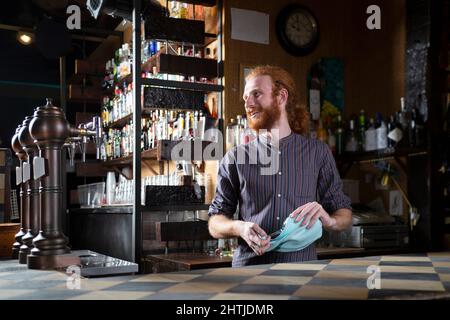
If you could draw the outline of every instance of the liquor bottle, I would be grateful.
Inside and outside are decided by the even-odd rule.
[[[191,133],[190,128],[191,130],[191,112],[187,111],[185,115],[185,125],[184,132],[185,134],[183,138],[187,140],[188,139],[189,139]]]
[[[179,17],[182,19],[187,19],[188,17],[188,4],[186,3],[182,3],[180,9],[179,13]]]
[[[126,125],[121,131],[121,156],[128,156],[129,154],[129,141],[128,139],[129,125]]]
[[[173,0],[172,5],[170,12],[171,17],[176,18],[180,18],[180,3],[178,1],[174,1]]]
[[[377,142],[376,138],[377,138],[375,126],[373,118],[370,118],[368,127],[366,131],[365,132],[365,151],[372,151],[377,149]]]
[[[199,117],[199,121],[198,125],[199,135],[200,140],[204,140],[205,132],[206,119],[206,115],[201,111],[200,110]]]
[[[388,146],[391,147],[397,147],[398,143],[402,140],[403,136],[403,133],[400,127],[400,125],[397,121],[395,116],[391,116],[389,125],[388,126]]]
[[[255,132],[249,127],[248,122],[246,116],[243,117],[243,121],[244,129],[242,135],[242,140],[244,144],[248,143],[252,141],[257,138],[256,137]]]
[[[114,155],[113,134],[113,130],[111,129],[109,129],[107,137],[107,159],[109,160],[113,159]]]
[[[400,111],[396,114],[398,114],[398,122],[403,130],[405,130],[407,127],[407,123],[405,114],[406,114],[404,97],[401,97],[400,102]]]
[[[386,125],[381,116],[378,112],[377,116],[379,125],[376,129],[376,140],[377,150],[386,149],[388,146],[387,129]]]
[[[129,131],[127,135],[128,140],[129,154],[131,154],[133,152],[134,148],[134,124],[132,119],[130,119]]]
[[[199,135],[198,124],[199,120],[199,116],[198,111],[195,111],[193,115],[193,137],[196,139],[198,139]]]
[[[154,147],[154,127],[155,125],[153,119],[153,112],[149,121],[148,132],[148,149],[153,149]]]
[[[408,111],[405,105],[405,100],[402,96],[401,101],[401,109],[399,113],[399,123],[404,134],[404,138],[403,143],[405,145],[410,145],[409,138],[410,138],[408,132],[409,132],[409,128],[411,125],[411,112]]]
[[[344,143],[344,130],[342,126],[342,119],[341,115],[338,115],[337,120],[336,139],[336,151],[337,155],[339,155],[343,154],[345,146]]]
[[[108,109],[107,111],[108,98],[106,97],[104,97],[103,100],[101,114],[101,116],[103,127],[106,127],[108,124],[107,119],[107,115]]]
[[[326,145],[328,140],[328,135],[326,130],[323,126],[323,124],[322,119],[319,119],[319,124],[317,130],[317,138],[318,140],[324,142]]]
[[[243,130],[242,117],[241,115],[237,115],[237,119],[235,124],[234,126],[235,134],[234,132],[235,142],[236,144],[234,145],[239,145],[243,142],[240,140],[241,134],[241,133]]]
[[[176,112],[172,110],[171,112],[170,110],[169,117],[168,134],[168,139],[171,140],[175,140],[174,135],[174,126],[176,119]]]
[[[347,139],[346,146],[345,150],[348,152],[357,152],[358,150],[358,141],[356,137],[355,130],[354,120],[350,120],[349,125],[349,129]]]
[[[394,116],[391,115],[389,119],[389,121],[387,125],[387,130],[388,134],[394,130],[395,128],[395,123]],[[390,148],[394,147],[395,143],[395,141],[388,137],[388,147]]]
[[[141,136],[141,151],[147,150],[148,149],[148,145],[147,120],[144,118],[143,120],[142,118]]]
[[[365,112],[363,109],[360,111],[359,120],[359,130],[357,138],[358,140],[358,148],[360,151],[364,151],[365,149],[365,133],[366,129],[365,124]]]
[[[417,146],[416,139],[416,117],[416,112],[415,108],[413,108],[412,113],[410,125],[408,129],[408,138],[409,146],[411,147],[415,147]]]
[[[166,110],[162,110],[161,118],[162,124],[162,135],[161,139],[163,140],[167,140],[168,138],[168,113]]]
[[[104,135],[102,141],[101,140],[100,153],[100,160],[105,161],[107,160],[106,149],[106,135]]]

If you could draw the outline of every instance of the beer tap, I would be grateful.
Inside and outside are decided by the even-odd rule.
[[[86,124],[84,123],[79,124],[78,128],[69,127],[69,131],[70,139],[73,141],[78,141],[81,153],[82,153],[82,161],[85,162],[86,160],[86,148],[89,138],[93,138],[96,145],[96,158],[100,160],[100,155],[101,145],[103,137],[103,128],[101,118],[97,116],[94,116],[92,121]]]

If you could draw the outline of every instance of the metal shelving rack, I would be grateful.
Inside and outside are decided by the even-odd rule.
[[[161,86],[182,89],[187,89],[205,91],[214,91],[218,92],[218,118],[222,119],[223,92],[222,81],[221,77],[218,77],[218,85],[214,85],[198,83],[188,83],[157,79],[141,79],[141,63],[135,63],[141,61],[141,25],[142,21],[141,12],[141,0],[133,0],[132,27],[132,39],[133,43],[132,47],[133,65],[132,75],[133,87],[132,92],[134,109],[132,118],[134,124],[140,124],[142,117],[141,89],[143,85],[154,86]],[[132,260],[140,266],[142,251],[142,245],[143,241],[142,234],[142,212],[153,208],[141,205],[141,155],[140,143],[134,143],[133,158],[133,174],[134,199],[132,209]],[[217,0],[216,6],[218,11],[217,46],[217,55],[218,69],[221,63],[222,59],[222,0]],[[140,125],[135,125],[134,134],[134,141],[140,141],[141,137],[141,129]],[[153,211],[164,208],[154,207]],[[166,209],[173,209],[168,207]]]

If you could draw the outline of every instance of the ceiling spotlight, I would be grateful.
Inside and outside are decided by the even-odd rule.
[[[30,45],[33,41],[34,35],[31,33],[27,32],[19,31],[17,35],[17,39],[21,44],[26,45]]]

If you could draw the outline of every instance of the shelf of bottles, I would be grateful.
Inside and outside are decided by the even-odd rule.
[[[202,111],[177,111],[160,109],[162,110],[149,110],[142,119],[141,126],[141,130],[142,134],[140,142],[141,143],[142,159],[151,159],[156,160],[161,158],[161,153],[165,152],[159,148],[163,141],[204,141],[206,116]],[[103,142],[101,146],[101,160],[105,161],[105,165],[128,165],[132,163],[133,137],[133,131],[134,125],[132,119],[128,115],[113,122],[108,122],[108,112],[103,113],[104,128],[108,128],[104,136]],[[123,126],[120,129],[116,124],[124,119],[128,121],[122,122]]]
[[[337,113],[330,114],[322,113],[321,117],[317,120],[310,119],[309,137],[323,142],[329,146],[338,164],[346,162],[354,162],[426,154],[427,150],[425,123],[422,116],[416,109],[406,110],[402,98],[401,103],[401,110],[390,116],[386,121],[378,111],[373,118],[367,119],[365,111],[361,110],[359,116],[350,118],[345,125],[341,114]],[[231,119],[226,128],[226,151],[239,144],[247,143],[256,138],[256,133],[248,127],[246,116],[237,115],[236,119]]]
[[[166,38],[162,39],[163,35],[156,34],[154,39],[142,32],[141,47],[142,62],[141,66],[143,83],[153,84],[159,83],[151,80],[166,80],[167,83],[159,81],[161,86],[170,87],[177,87],[175,82],[188,83],[191,88],[207,92],[216,91],[221,91],[222,87],[217,85],[218,67],[216,55],[213,48],[208,47],[210,41],[205,42],[204,23],[205,15],[203,5],[192,5],[175,1],[170,1],[169,18],[156,16],[151,18],[171,19],[175,21],[180,20],[203,23],[200,34],[196,38],[203,39],[201,43],[191,43],[185,40],[181,41]],[[117,91],[130,92],[129,86],[132,81],[132,45],[126,42],[115,53],[115,57],[106,63],[106,75],[103,81],[103,89],[114,88],[114,94],[117,95]],[[213,5],[213,1],[191,1],[195,3]],[[210,38],[215,35],[207,34]]]
[[[141,48],[143,85],[141,89],[142,105],[141,142],[142,159],[160,159],[162,141],[196,141],[204,139],[206,116],[217,118],[217,113],[206,114],[209,109],[206,94],[221,91],[223,86],[218,85],[218,64],[215,50],[203,44],[190,44],[185,42],[151,39],[142,32]],[[132,165],[133,135],[134,125],[132,119],[133,108],[132,99],[133,86],[132,79],[132,45],[125,42],[115,53],[115,57],[105,63],[106,74],[102,82],[102,89],[113,94],[104,94],[102,110],[102,117],[105,133],[101,149],[101,158],[106,165],[117,166]],[[185,2],[169,1],[169,19],[189,19],[204,23],[205,15],[203,5],[214,6],[216,1],[194,1]],[[155,94],[149,94],[150,85]],[[195,94],[194,90],[203,92]],[[200,36],[204,36],[204,28]]]
[[[385,157],[391,157],[404,156],[418,154],[423,154],[427,152],[427,138],[425,122],[423,117],[416,108],[406,109],[403,98],[401,100],[401,110],[392,115],[384,118],[380,112],[375,113],[374,117],[368,118],[365,110],[361,110],[358,116],[350,117],[345,125],[341,114],[337,113],[323,113],[318,121],[310,120],[310,137],[320,140],[328,145],[332,151],[338,163],[343,162],[351,162],[381,159]]]
[[[367,119],[365,111],[361,110],[358,117],[348,119],[348,125],[346,130],[341,114],[328,115],[324,114],[316,121],[311,118],[309,136],[314,139],[318,139],[328,145],[337,161],[361,161],[386,157],[422,154],[427,151],[425,122],[422,117],[414,107],[411,111],[406,111],[402,98],[401,105],[401,110],[390,116],[386,122],[378,111],[373,118]],[[251,141],[256,137],[256,133],[248,127],[246,116],[237,115],[236,119],[231,119],[226,128],[226,146],[227,150],[237,145]]]

